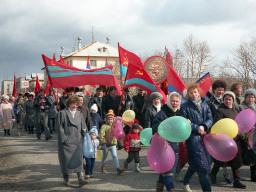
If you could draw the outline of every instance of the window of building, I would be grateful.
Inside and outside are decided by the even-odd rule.
[[[94,67],[97,67],[97,60],[90,60],[90,65]]]

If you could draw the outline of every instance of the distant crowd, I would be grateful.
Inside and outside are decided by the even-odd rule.
[[[226,90],[226,82],[217,79],[212,85],[212,90],[204,97],[200,97],[200,88],[197,83],[192,83],[188,86],[184,95],[173,92],[169,94],[166,104],[162,104],[162,94],[153,91],[148,97],[144,89],[138,88],[138,93],[132,97],[129,93],[129,89],[125,89],[122,96],[116,94],[116,89],[113,85],[105,91],[102,87],[98,87],[95,94],[89,95],[85,88],[68,88],[60,95],[50,87],[48,96],[43,88],[35,95],[30,93],[20,94],[15,98],[6,95],[2,95],[0,107],[1,125],[5,136],[11,135],[14,123],[16,123],[18,135],[23,135],[25,131],[29,134],[36,134],[36,138],[41,141],[43,132],[46,140],[50,140],[55,131],[58,136],[58,152],[61,170],[65,186],[69,184],[69,174],[76,173],[81,187],[88,183],[93,174],[94,164],[100,149],[103,153],[101,168],[102,173],[107,172],[105,164],[109,152],[111,152],[113,161],[118,175],[127,169],[130,162],[134,159],[136,172],[140,172],[140,159],[139,152],[141,148],[140,137],[141,128],[152,128],[152,134],[156,134],[160,123],[171,116],[181,116],[186,118],[191,125],[192,132],[190,136],[185,142],[179,143],[168,142],[175,152],[176,160],[172,169],[165,173],[161,173],[156,183],[156,191],[161,192],[166,187],[167,191],[175,191],[173,176],[177,182],[183,182],[184,191],[191,191],[189,184],[194,173],[197,172],[200,183],[203,191],[211,191],[211,184],[218,184],[216,175],[221,167],[223,170],[225,182],[232,183],[234,188],[246,189],[246,185],[241,182],[240,171],[241,166],[250,166],[251,181],[256,183],[256,158],[254,158],[256,151],[256,141],[255,128],[244,135],[240,135],[234,138],[238,148],[238,152],[235,158],[227,162],[222,162],[210,157],[203,141],[204,136],[209,133],[214,123],[225,118],[235,119],[238,113],[246,109],[250,109],[256,113],[256,90],[251,88],[244,91],[241,83],[232,84],[230,92]],[[124,141],[115,138],[115,121],[127,110],[133,110],[136,114],[134,122],[123,124],[125,135]],[[85,155],[85,137],[88,133],[94,149],[94,154],[90,156]],[[129,152],[122,169],[117,156],[117,151],[122,149]],[[186,163],[190,164],[186,173],[182,178],[180,173]],[[245,163],[244,157],[251,154],[251,161]],[[253,137],[251,146],[248,140],[249,136]],[[230,175],[227,167],[231,167],[232,175]]]

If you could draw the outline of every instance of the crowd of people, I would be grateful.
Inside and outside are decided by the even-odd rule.
[[[226,82],[217,79],[212,85],[212,90],[204,97],[200,96],[200,88],[198,84],[192,82],[187,88],[187,94],[182,96],[175,92],[170,93],[166,103],[162,104],[162,94],[153,91],[148,97],[143,89],[138,88],[138,93],[132,97],[129,93],[129,89],[125,89],[122,97],[116,94],[116,88],[112,85],[106,92],[102,87],[98,87],[95,94],[89,95],[85,88],[67,88],[59,98],[50,87],[48,96],[44,89],[40,89],[36,96],[32,94],[19,94],[17,99],[4,95],[1,100],[0,111],[1,125],[4,129],[4,135],[10,135],[15,121],[17,125],[17,131],[20,136],[24,131],[30,134],[36,133],[36,138],[40,141],[43,132],[46,141],[52,138],[52,133],[56,132],[58,136],[58,151],[61,170],[65,185],[69,185],[69,174],[76,172],[80,186],[87,184],[93,175],[94,164],[97,156],[97,149],[104,150],[101,165],[102,174],[106,172],[106,159],[110,150],[118,175],[128,168],[129,163],[134,159],[136,172],[140,172],[140,159],[139,152],[141,148],[140,137],[140,127],[152,128],[152,134],[156,134],[160,123],[171,116],[181,116],[187,119],[191,126],[191,135],[185,142],[181,143],[168,142],[175,152],[176,160],[172,169],[167,172],[160,174],[156,184],[156,191],[161,192],[166,187],[167,191],[175,191],[173,176],[174,174],[176,181],[182,181],[185,192],[191,191],[189,184],[194,173],[197,173],[203,191],[211,191],[211,185],[217,183],[216,175],[222,166],[225,181],[233,184],[234,188],[246,189],[246,186],[241,182],[240,171],[241,166],[250,165],[251,181],[256,183],[256,161],[245,164],[243,160],[243,155],[248,154],[248,150],[256,152],[256,136],[254,130],[246,134],[253,134],[253,149],[248,142],[248,138],[243,135],[234,138],[238,148],[238,152],[235,158],[227,162],[221,162],[210,156],[203,142],[204,135],[209,133],[214,123],[224,118],[234,119],[239,112],[249,108],[256,113],[256,89],[246,89],[243,94],[242,84],[238,83],[233,84],[230,91],[226,91]],[[125,137],[124,142],[115,138],[114,118],[120,116],[127,110],[133,110],[136,115],[134,125],[124,124]],[[96,153],[90,158],[83,156],[83,139],[85,134],[89,134]],[[128,152],[128,157],[124,162],[123,169],[119,164],[117,150],[123,149]],[[180,173],[185,161],[187,158],[188,168],[185,175],[181,177]],[[232,177],[229,173],[228,166],[232,171]],[[184,155],[184,145],[187,150]]]

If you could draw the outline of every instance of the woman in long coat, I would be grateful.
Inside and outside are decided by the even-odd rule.
[[[158,132],[158,127],[161,122],[170,117],[175,116],[180,116],[180,107],[181,97],[178,93],[174,92],[172,92],[168,97],[167,101],[161,108],[161,109],[155,116],[152,123],[152,131],[153,135]],[[173,181],[172,175],[177,172],[177,167],[179,167],[178,162],[178,156],[179,148],[178,143],[168,142],[172,147],[176,155],[176,159],[173,168],[169,171],[165,173],[161,173],[158,180],[156,184],[156,191],[158,192],[163,191],[164,187],[165,186],[168,192],[175,191]]]
[[[4,94],[3,99],[4,97],[4,101],[1,105],[0,114],[1,112],[2,122],[3,125],[5,136],[6,134],[11,135],[10,130],[12,129],[13,125],[14,113],[12,105],[8,102],[9,98],[6,94],[5,96]]]
[[[190,191],[189,183],[194,173],[197,172],[201,186],[203,191],[211,191],[211,187],[210,182],[208,177],[208,173],[210,170],[210,156],[203,142],[203,137],[209,130],[213,124],[213,120],[211,111],[204,99],[200,97],[199,91],[200,89],[198,84],[194,83],[189,85],[187,89],[188,96],[188,100],[181,105],[181,112],[182,116],[191,121],[191,129],[192,129],[190,137],[186,141],[188,160],[189,167],[184,177],[183,183],[185,191]]]
[[[33,134],[34,124],[35,113],[34,106],[33,95],[31,94],[28,95],[28,99],[29,100],[25,101],[23,108],[23,110],[26,120],[26,125],[28,128],[29,134]]]
[[[61,170],[64,180],[64,184],[68,186],[69,180],[69,174],[76,172],[78,179],[80,187],[88,183],[88,180],[84,180],[83,172],[83,151],[82,147],[83,141],[83,135],[87,130],[83,116],[81,112],[77,110],[77,105],[78,107],[79,100],[77,96],[72,96],[67,99],[66,104],[66,108],[59,112],[57,119],[57,124],[56,129],[58,136],[58,152]]]
[[[218,108],[215,114],[214,118],[214,122],[216,122],[221,119],[226,118],[235,119],[238,113],[238,110],[234,107],[235,95],[234,93],[230,91],[226,91],[223,95],[223,102]],[[233,183],[233,187],[236,188],[247,188],[244,184],[240,182],[240,168],[242,165],[241,147],[240,142],[241,138],[238,136],[234,139],[238,148],[238,152],[234,159],[231,159],[233,160],[227,162],[227,165],[231,167],[233,175],[234,182]],[[216,178],[216,175],[221,165],[225,164],[224,163],[219,161],[215,161],[215,163],[211,171],[210,177],[215,176]]]
[[[256,113],[256,103],[255,105],[256,97],[256,90],[254,89],[247,89],[244,94],[245,99],[238,107],[238,111],[242,111],[247,109],[251,109],[252,110]],[[256,182],[256,162],[253,162],[251,166],[250,167],[251,177],[251,181]],[[248,150],[248,141],[244,142],[243,141],[244,147],[244,149],[242,146],[242,153],[246,151],[244,150]],[[254,127],[254,133],[256,129],[256,124]],[[255,138],[255,135],[254,136]]]

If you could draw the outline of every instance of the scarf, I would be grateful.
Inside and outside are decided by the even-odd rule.
[[[158,113],[161,109],[161,104],[160,104],[157,106],[153,104],[156,108],[157,110]]]
[[[73,118],[74,119],[76,111],[76,110],[73,111],[69,108],[68,108]]]
[[[202,101],[200,95],[197,99],[191,101],[196,105],[196,106],[200,111],[201,109],[201,105]]]

